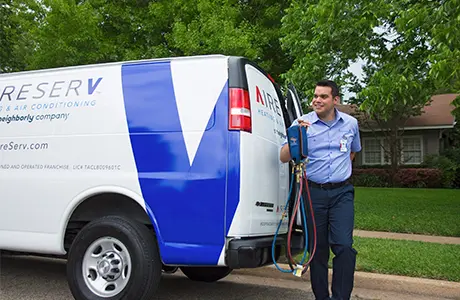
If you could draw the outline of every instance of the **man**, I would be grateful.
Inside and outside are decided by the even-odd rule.
[[[352,171],[352,162],[356,152],[361,151],[360,136],[357,120],[353,117],[337,110],[335,106],[339,103],[340,99],[338,87],[333,81],[325,80],[317,83],[312,104],[314,111],[302,116],[299,120],[294,121],[292,125],[299,124],[307,127],[309,161],[306,169],[317,229],[317,249],[310,266],[310,270],[312,289],[317,300],[332,299],[337,300],[350,299],[354,281],[354,272],[357,252],[353,248],[354,206],[354,188],[348,181]],[[332,291],[332,298],[329,297],[328,282],[328,271],[329,245],[334,253],[333,266]],[[286,144],[281,147],[280,160],[284,163],[289,162],[291,158],[288,145]]]

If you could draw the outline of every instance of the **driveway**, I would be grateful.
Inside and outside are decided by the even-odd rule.
[[[160,287],[157,297],[152,299],[202,300],[259,299],[270,300],[291,299],[314,300],[308,281],[289,280],[248,275],[244,271],[238,270],[226,278],[216,283],[209,284],[191,281],[179,272],[173,275],[164,275]],[[5,300],[66,300],[73,299],[66,282],[65,261],[54,259],[18,256],[10,256],[2,255],[0,262],[0,299]],[[435,298],[417,296],[372,290],[355,287],[353,299],[371,299],[430,300]]]
[[[232,275],[216,283],[210,284],[195,282],[188,279],[178,271],[175,275],[164,275],[158,295],[155,299],[195,299],[206,300],[217,299],[221,300],[234,299],[255,299],[278,300],[282,298],[287,299],[314,299],[307,286],[303,290],[301,286],[293,287],[291,282],[287,281],[288,287],[283,287],[283,281],[279,280],[238,275]],[[2,256],[0,264],[0,299],[5,300],[68,300],[73,298],[67,286],[65,270],[65,261],[45,258]]]

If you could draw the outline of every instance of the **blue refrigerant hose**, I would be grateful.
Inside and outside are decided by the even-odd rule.
[[[290,188],[287,201],[284,209],[282,217],[278,225],[272,244],[272,259],[276,268],[280,271],[284,273],[291,273],[295,270],[286,270],[281,268],[277,263],[275,257],[275,248],[276,240],[286,212],[289,205],[291,195],[295,179],[295,173],[293,170],[292,174]],[[308,234],[305,209],[302,196],[300,195],[302,218],[303,216],[304,231],[306,236],[305,239],[305,248],[303,257],[300,264],[304,264],[307,255],[308,249]],[[302,180],[300,184],[303,184]],[[288,248],[291,245],[287,245]]]

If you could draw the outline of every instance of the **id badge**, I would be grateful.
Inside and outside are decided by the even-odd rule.
[[[347,152],[347,140],[345,139],[341,139],[340,142],[340,151],[343,152]]]

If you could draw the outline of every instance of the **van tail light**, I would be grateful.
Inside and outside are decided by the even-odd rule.
[[[248,132],[252,133],[252,128],[251,111],[249,93],[247,90],[239,88],[229,88],[229,130],[239,130]]]

